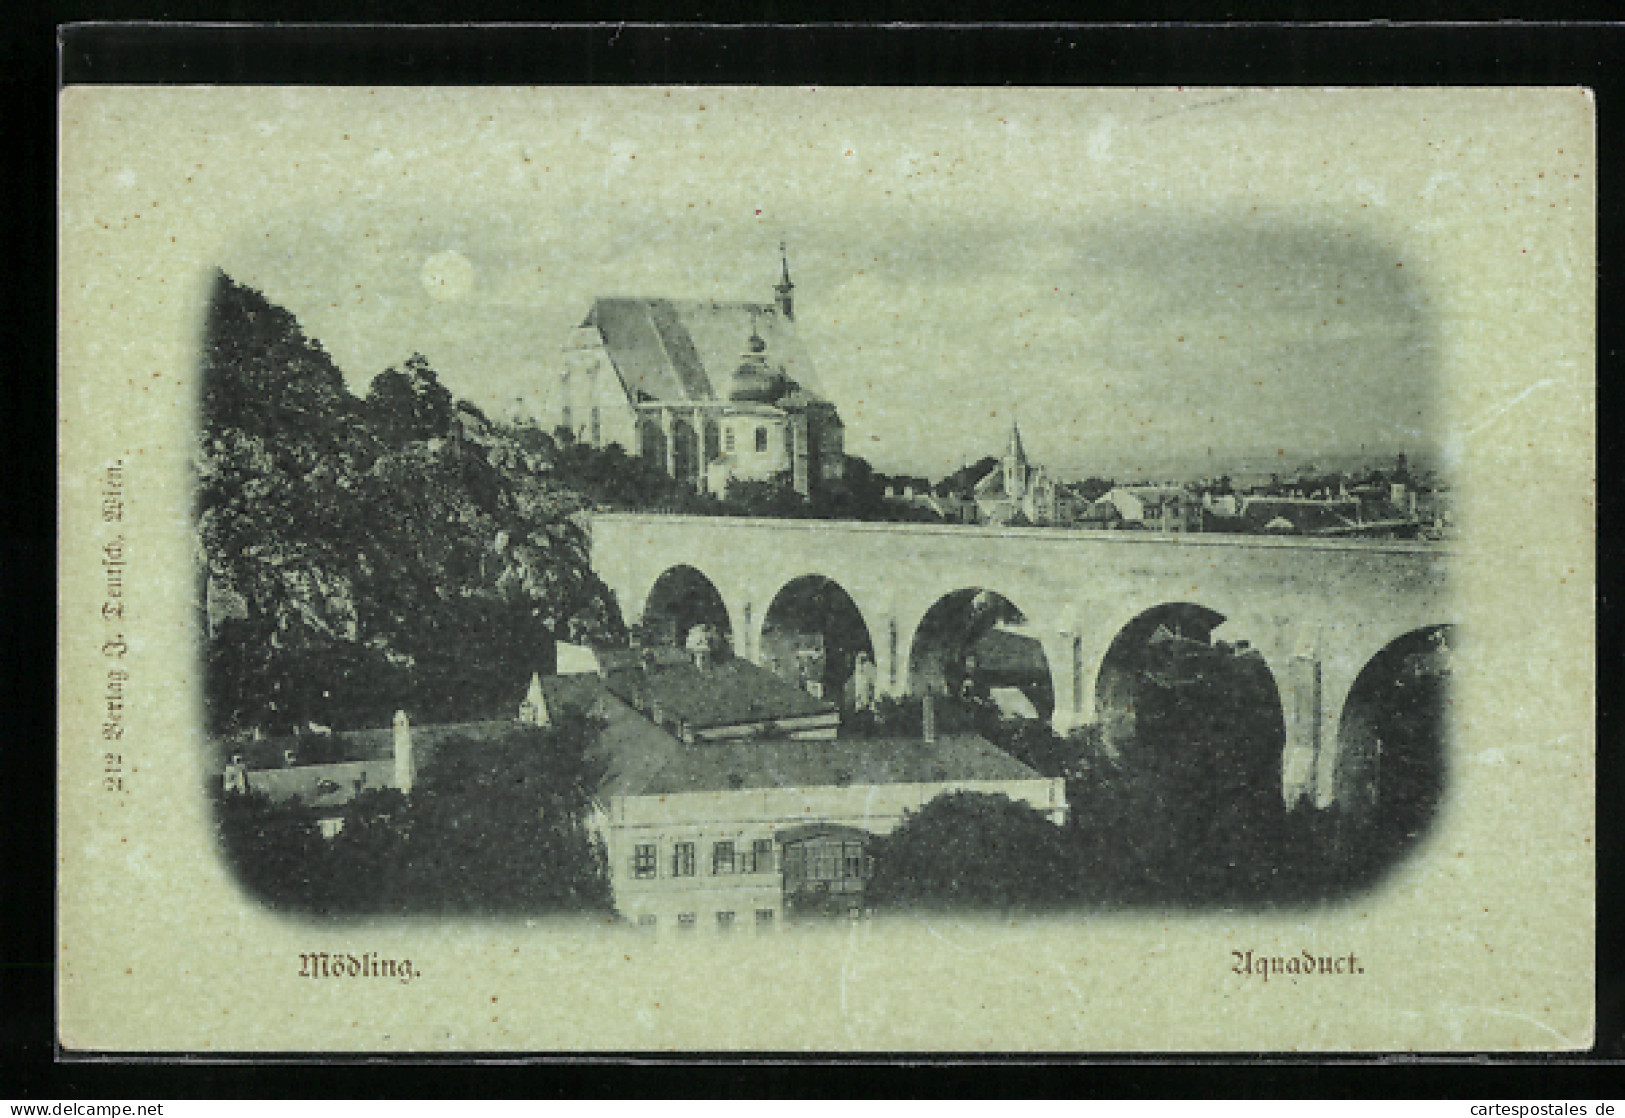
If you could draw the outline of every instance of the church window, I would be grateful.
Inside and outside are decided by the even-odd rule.
[[[735,450],[735,430],[731,425],[725,428],[724,435],[724,452],[727,454],[733,454]]]
[[[656,845],[652,844],[636,844],[634,858],[634,875],[638,878],[652,878],[657,876],[657,868]]]
[[[718,842],[713,845],[713,860],[712,871],[713,875],[730,874],[735,873],[735,850],[734,843],[730,841]]]
[[[766,427],[758,426],[755,431],[755,449],[758,454],[766,452],[768,447],[768,432]]]
[[[597,446],[601,444],[601,418],[599,406],[592,406],[590,413],[590,419],[591,439],[592,445]]]
[[[674,843],[672,858],[672,875],[677,877],[694,876],[695,872],[695,843]]]

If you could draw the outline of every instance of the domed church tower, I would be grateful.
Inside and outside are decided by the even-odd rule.
[[[766,355],[766,343],[754,327],[746,350],[730,381],[728,397],[731,402],[771,404],[782,394],[782,381],[777,372],[770,367]]]

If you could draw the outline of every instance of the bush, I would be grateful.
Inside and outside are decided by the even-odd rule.
[[[876,908],[956,909],[969,908],[1002,912],[1037,911],[1063,906],[1075,899],[1077,878],[1063,830],[1031,806],[1002,795],[963,792],[940,795],[908,818],[892,834],[876,839],[872,845],[876,871],[868,894]]]

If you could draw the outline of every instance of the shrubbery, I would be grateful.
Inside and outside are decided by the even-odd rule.
[[[316,914],[535,914],[610,910],[610,893],[602,849],[584,828],[589,795],[603,776],[590,748],[596,728],[584,719],[568,719],[549,729],[516,725],[499,740],[452,739],[442,743],[409,798],[394,788],[364,792],[344,808],[342,829],[332,840],[321,837],[314,811],[298,801],[277,805],[260,795],[222,794],[217,815],[225,853],[248,891],[273,907]]]

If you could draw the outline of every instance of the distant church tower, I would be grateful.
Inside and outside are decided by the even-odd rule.
[[[1029,473],[1029,466],[1017,424],[1013,420],[1010,438],[1003,460],[1003,465],[1006,495],[1012,500],[1019,503],[1025,497]]]
[[[781,241],[782,281],[774,287],[777,294],[776,301],[780,312],[787,320],[794,321],[792,295],[794,287],[789,274],[785,242]]]

